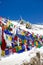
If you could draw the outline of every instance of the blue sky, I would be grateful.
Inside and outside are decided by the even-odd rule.
[[[14,20],[19,19],[21,18],[19,17],[21,17],[26,20],[31,22],[32,23],[43,23],[43,0],[0,0],[0,16],[9,18],[10,19],[16,19]]]

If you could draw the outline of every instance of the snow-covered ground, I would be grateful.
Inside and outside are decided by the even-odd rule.
[[[26,26],[26,24],[23,24],[23,25],[19,23],[19,25],[16,20],[16,22],[14,21],[11,22],[18,27],[19,27],[23,30],[27,31],[31,33],[34,32],[36,34],[43,35],[43,25],[34,24],[30,24],[32,25],[32,28],[31,29],[27,29]]]
[[[0,65],[20,65],[24,62],[26,61],[30,62],[30,59],[35,56],[36,56],[36,52],[39,51],[41,52],[39,53],[43,53],[43,47],[39,48],[41,49],[34,47],[32,50],[28,51],[18,54],[16,53],[7,57],[3,58],[1,58],[0,63]]]

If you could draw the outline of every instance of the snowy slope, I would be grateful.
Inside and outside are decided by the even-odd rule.
[[[2,58],[0,61],[0,65],[20,65],[24,62],[26,61],[30,62],[30,59],[35,56],[36,56],[36,52],[39,51],[40,51],[40,54],[42,52],[43,53],[42,51],[43,47],[39,48],[41,49],[37,48],[34,47],[32,50],[28,51],[18,54],[16,53],[5,58]]]
[[[30,33],[34,32],[36,34],[43,35],[43,25],[33,24],[32,23],[32,28],[31,29],[27,29],[25,24],[21,25],[20,22],[18,25],[17,21],[15,22],[16,21],[12,21],[13,24],[17,25],[17,27],[19,27],[23,30],[31,32]]]

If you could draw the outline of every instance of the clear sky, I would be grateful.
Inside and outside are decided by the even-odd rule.
[[[32,23],[43,23],[43,0],[0,0],[0,16],[5,17],[12,19],[19,19],[21,17],[26,20],[30,21]]]

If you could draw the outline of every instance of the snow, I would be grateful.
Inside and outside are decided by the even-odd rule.
[[[17,21],[12,21],[12,23],[18,27],[19,27],[23,30],[30,32],[30,33],[34,32],[36,34],[43,35],[43,25],[33,24],[32,23],[32,28],[31,29],[27,29],[24,23],[23,25],[19,23],[19,25]]]
[[[10,56],[2,58],[4,57],[2,57],[0,61],[0,65],[20,65],[24,62],[26,61],[30,62],[30,59],[35,56],[36,56],[36,52],[38,51],[42,52],[43,47],[39,48],[41,49],[34,47],[32,50],[23,52],[23,53],[18,54],[16,53],[10,55]]]

